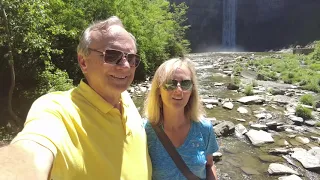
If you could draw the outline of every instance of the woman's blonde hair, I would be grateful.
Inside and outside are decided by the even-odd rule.
[[[173,74],[176,68],[183,66],[187,67],[191,73],[191,79],[193,83],[192,91],[188,102],[184,110],[186,118],[190,119],[194,121],[199,121],[201,117],[205,115],[204,109],[202,105],[198,91],[198,85],[195,68],[193,62],[189,59],[185,57],[180,58],[176,58],[168,60],[161,64],[156,71],[151,84],[151,88],[145,101],[144,108],[144,113],[146,117],[150,122],[154,124],[158,124],[160,120],[161,120],[163,116],[162,105],[163,105],[162,100],[160,96],[160,88],[167,82],[172,79]]]

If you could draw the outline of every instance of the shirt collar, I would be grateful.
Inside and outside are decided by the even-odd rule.
[[[81,81],[77,88],[76,89],[88,102],[97,108],[102,112],[104,113],[108,113],[108,112],[115,107],[105,100],[97,93],[86,83],[84,81],[86,80],[81,80]],[[128,107],[129,105],[125,99],[127,98],[126,95],[127,92],[126,91],[122,93],[121,94],[121,100],[122,104],[124,107]]]

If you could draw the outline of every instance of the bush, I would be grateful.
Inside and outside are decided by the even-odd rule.
[[[247,85],[244,90],[244,94],[248,96],[253,95],[253,87],[251,85]]]
[[[252,87],[257,87],[258,85],[257,81],[256,80],[252,80]]]
[[[309,109],[300,105],[299,104],[296,108],[296,110],[295,115],[304,119],[304,120],[309,119],[313,118],[312,117],[312,110]]]
[[[303,104],[313,106],[315,102],[315,101],[314,97],[310,94],[306,94],[300,97],[300,102]]]

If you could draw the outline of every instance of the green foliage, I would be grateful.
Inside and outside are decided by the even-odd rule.
[[[309,119],[313,118],[312,117],[312,110],[309,109],[300,105],[299,104],[296,108],[296,110],[295,115],[304,119],[304,120]]]
[[[44,93],[59,90],[66,90],[73,87],[72,82],[78,83],[83,76],[77,62],[76,49],[81,34],[86,27],[94,21],[99,20],[103,20],[113,15],[120,17],[126,29],[136,37],[138,46],[138,52],[143,60],[136,72],[136,77],[142,79],[148,74],[152,74],[155,70],[163,61],[176,56],[181,56],[190,51],[189,47],[190,43],[185,38],[185,34],[189,27],[186,23],[186,17],[187,7],[184,3],[180,4],[171,4],[165,0],[155,0],[151,1],[145,0],[79,0],[75,1],[55,0],[1,0],[0,10],[5,9],[9,20],[10,37],[13,44],[13,53],[16,72],[16,87],[15,94],[19,94],[16,105],[20,105],[20,99],[29,101],[27,104]],[[0,50],[1,54],[7,54],[7,41],[4,36],[0,36]],[[1,72],[8,72],[7,67],[7,63],[1,60],[0,63]],[[3,20],[0,23],[0,33],[5,35]],[[0,78],[7,78],[4,74]]]
[[[236,75],[240,75],[240,73],[241,73],[243,69],[240,64],[236,64],[233,68],[234,74]]]
[[[308,94],[303,95],[301,96],[299,101],[303,104],[313,106],[315,102],[315,100],[313,96],[314,95]]]
[[[241,80],[238,76],[234,76],[232,80],[235,85],[240,85],[241,81]]]
[[[252,80],[252,87],[257,87],[258,85],[257,81],[256,80]]]
[[[287,54],[283,54],[281,59],[277,58],[269,57],[255,61],[256,62],[250,62],[253,66],[257,67],[258,75],[259,80],[272,80],[276,81],[280,79],[284,82],[289,84],[293,84],[297,83],[304,89],[316,92],[320,92],[320,75],[317,71],[320,69],[318,56],[320,53],[317,53],[320,49],[319,41],[316,48],[316,49],[310,56],[301,55]],[[303,67],[302,64],[306,64]]]
[[[248,96],[253,95],[253,89],[252,85],[247,85],[244,90],[244,94]]]

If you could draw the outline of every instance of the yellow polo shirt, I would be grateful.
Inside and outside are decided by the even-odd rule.
[[[121,93],[122,105],[122,114],[115,108],[107,102],[85,83],[81,81],[79,86],[71,90],[63,92],[56,92],[45,95],[36,100],[33,104],[28,114],[24,129],[17,136],[12,142],[13,143],[19,140],[32,140],[46,147],[52,151],[55,157],[50,179],[57,180],[69,180],[73,179],[82,180],[101,180],[99,179],[117,180],[121,179],[126,180],[131,179],[144,180],[151,179],[151,165],[147,145],[146,136],[141,118],[132,100],[127,92]]]

